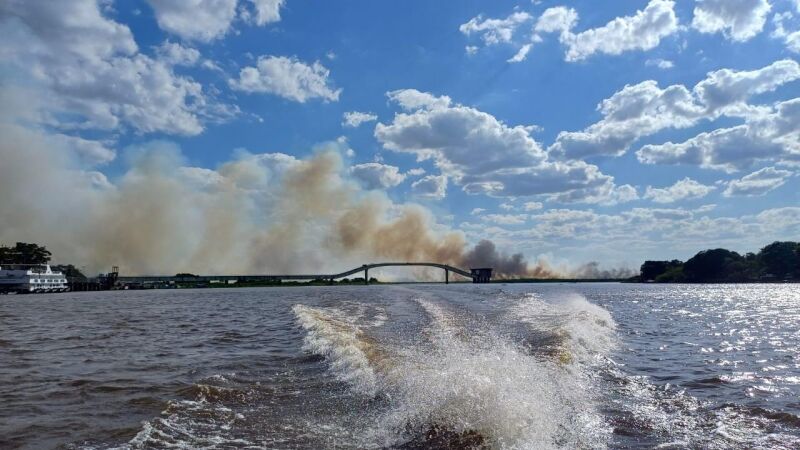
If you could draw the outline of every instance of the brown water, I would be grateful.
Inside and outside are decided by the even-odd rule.
[[[649,448],[800,448],[800,291],[797,285],[746,285],[668,286],[607,284],[507,285],[468,285],[356,286],[79,293],[0,297],[0,449],[29,448]]]

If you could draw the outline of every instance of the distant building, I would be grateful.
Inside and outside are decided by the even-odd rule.
[[[491,279],[493,270],[492,268],[471,268],[470,270],[472,275],[473,283],[489,283]]]
[[[65,292],[69,290],[66,278],[62,272],[52,271],[49,265],[6,265],[0,266],[0,292],[34,293],[37,292]]]

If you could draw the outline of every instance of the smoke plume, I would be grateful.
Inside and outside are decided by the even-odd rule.
[[[176,145],[166,142],[154,142],[125,151],[128,168],[111,183],[99,172],[86,171],[68,147],[49,133],[11,123],[0,123],[0,243],[33,242],[48,246],[58,263],[72,263],[93,273],[118,265],[124,274],[174,274],[180,272],[209,274],[308,273],[333,273],[372,261],[431,261],[463,267],[493,267],[500,277],[555,277],[564,275],[542,264],[529,264],[522,254],[504,255],[487,239],[470,248],[463,233],[438,224],[430,212],[419,205],[394,203],[380,192],[365,191],[348,178],[340,152],[335,148],[321,149],[304,161],[281,153],[254,155],[242,153],[213,171],[188,166]],[[605,275],[594,266],[587,266],[583,272],[592,276]]]

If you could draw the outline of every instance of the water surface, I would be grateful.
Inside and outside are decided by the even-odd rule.
[[[355,286],[77,293],[0,297],[0,448],[298,448],[302,449],[343,448],[800,448],[800,289],[795,285],[628,285],[622,284],[460,285]]]

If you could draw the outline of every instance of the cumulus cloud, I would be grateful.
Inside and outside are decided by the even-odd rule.
[[[653,67],[657,67],[664,70],[670,69],[674,67],[674,63],[672,61],[663,59],[648,59],[645,63],[646,66]]]
[[[576,24],[578,20],[578,14],[576,10],[562,6],[549,8],[544,11],[537,21],[534,30],[541,33],[552,33],[557,32],[561,33],[563,42],[569,39],[569,34]]]
[[[530,135],[530,128],[523,126],[508,126],[489,114],[470,107],[451,103],[451,99],[409,89],[389,93],[389,97],[400,105],[406,112],[397,113],[390,124],[377,123],[374,135],[387,149],[416,155],[418,160],[432,160],[439,169],[467,192],[473,194],[484,194],[501,197],[548,194],[559,195],[560,201],[609,200],[625,200],[629,195],[613,196],[620,190],[613,184],[613,178],[601,173],[597,167],[580,161],[550,161],[547,154]]]
[[[792,176],[792,172],[785,170],[776,169],[773,167],[767,167],[749,174],[737,180],[733,180],[727,183],[727,187],[723,193],[725,197],[742,196],[761,196],[785,184],[788,178]]]
[[[514,56],[507,60],[507,62],[512,63],[516,63],[521,62],[525,60],[532,47],[532,43],[528,43],[523,45]]]
[[[670,0],[651,0],[644,10],[637,11],[635,15],[624,17],[618,17],[602,27],[591,29],[572,35],[567,35],[563,41],[568,47],[566,57],[567,61],[578,61],[586,58],[596,53],[603,53],[617,55],[630,50],[649,50],[658,46],[663,38],[676,32],[678,28],[678,20],[674,11],[674,2]]]
[[[523,12],[515,12],[504,19],[485,19],[480,15],[461,25],[458,29],[465,35],[479,34],[486,45],[492,45],[511,42],[515,30],[522,24],[532,19],[529,13]]]
[[[723,32],[728,39],[735,41],[746,41],[754,37],[762,31],[771,7],[768,0],[697,0],[697,5],[694,10],[694,17],[691,26],[702,33],[712,33]]]
[[[561,6],[546,9],[538,20],[534,28],[535,33],[559,33],[559,41],[567,47],[565,59],[571,62],[580,61],[599,53],[617,55],[627,51],[638,50],[646,51],[657,47],[664,38],[675,33],[678,29],[678,20],[674,10],[674,0],[651,0],[643,10],[637,11],[634,15],[615,18],[603,26],[576,33],[572,31],[578,20],[578,14],[574,9]]]
[[[208,42],[216,38],[224,36],[228,31],[236,15],[236,8],[237,0],[147,0],[153,9],[158,24],[161,29],[185,39]]]
[[[760,161],[774,161],[797,162],[800,158],[800,99],[794,99],[785,102],[781,102],[761,113],[747,118],[745,124],[701,133],[683,142],[645,145],[636,153],[640,161],[647,164],[688,164],[731,172],[750,167]]]
[[[662,89],[652,79],[635,85],[628,85],[600,103],[597,108],[604,118],[580,132],[560,132],[555,143],[550,147],[550,151],[568,158],[583,158],[596,155],[621,155],[628,151],[629,147],[640,138],[651,135],[665,129],[678,129],[693,127],[702,120],[713,120],[725,115],[736,117],[750,114],[752,109],[745,102],[753,96],[772,91],[780,86],[800,78],[800,64],[789,59],[777,61],[766,67],[750,71],[739,71],[723,69],[709,73],[706,78],[695,85],[691,90],[683,85],[672,85]]]
[[[253,10],[248,9],[245,7],[241,7],[241,14],[244,19],[252,22],[259,26],[279,21],[281,20],[280,10],[285,4],[285,0],[249,0]]]
[[[198,62],[201,56],[199,51],[193,48],[184,46],[178,43],[166,41],[158,47],[157,46],[156,52],[160,59],[172,65],[194,66]]]
[[[352,166],[349,172],[358,180],[359,180],[366,189],[385,189],[399,185],[405,180],[406,175],[400,173],[398,167],[379,163],[365,163]]]
[[[794,15],[789,11],[775,14],[772,19],[775,29],[771,35],[773,38],[782,39],[786,45],[787,49],[794,53],[800,53],[800,31],[788,31],[785,26],[785,22],[794,19]]]
[[[692,210],[679,208],[634,208],[616,213],[600,213],[592,210],[552,209],[529,217],[529,226],[519,230],[482,227],[475,229],[496,242],[513,242],[520,248],[527,248],[530,244],[534,249],[550,248],[567,258],[589,251],[606,255],[603,259],[612,260],[616,258],[637,264],[655,254],[664,259],[678,258],[685,259],[705,248],[724,247],[742,251],[750,251],[775,240],[783,240],[800,232],[800,207],[788,207],[767,209],[752,215],[715,217],[710,215],[711,208],[703,207]],[[664,242],[670,242],[669,250],[664,248]]]
[[[294,57],[290,58],[281,56],[263,56],[258,59],[256,67],[245,67],[240,71],[238,79],[232,79],[228,82],[233,89],[251,93],[268,93],[301,103],[317,98],[327,101],[337,101],[342,90],[333,88],[329,79],[330,71],[317,61],[310,65],[303,62]]]
[[[481,216],[481,220],[501,225],[520,225],[526,223],[528,216],[527,214],[488,214]]]
[[[412,192],[416,195],[422,197],[440,200],[446,197],[447,177],[442,175],[438,176],[428,175],[412,183]]]
[[[94,0],[67,0],[60,2],[41,2],[11,1],[0,4],[0,31],[5,37],[0,44],[0,54],[17,71],[40,85],[48,101],[40,104],[45,114],[69,113],[59,117],[60,127],[114,129],[129,125],[139,132],[162,132],[174,134],[195,135],[203,131],[205,122],[226,120],[239,112],[235,107],[219,103],[190,77],[176,75],[172,69],[173,62],[141,54],[128,27],[105,17]]]
[[[543,204],[540,202],[527,202],[523,205],[523,209],[526,211],[534,211],[539,210],[543,208]]]
[[[643,197],[652,200],[657,203],[672,203],[684,200],[703,198],[716,188],[712,186],[708,186],[686,177],[671,186],[663,188],[656,188],[648,186]]]
[[[156,20],[160,28],[184,39],[204,42],[208,42],[224,36],[230,31],[237,14],[237,0],[147,0],[155,14]],[[240,17],[247,22],[260,26],[280,20],[280,8],[285,4],[284,0],[248,0],[242,2],[238,8]]]
[[[343,118],[342,125],[347,127],[356,128],[360,126],[361,124],[377,120],[378,116],[374,114],[355,111],[345,112]]]

